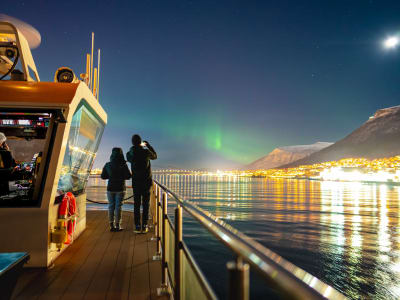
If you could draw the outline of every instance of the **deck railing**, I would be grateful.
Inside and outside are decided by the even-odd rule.
[[[155,181],[151,201],[151,207],[155,229],[155,239],[157,243],[157,252],[153,259],[161,259],[162,282],[158,293],[173,293],[174,300],[189,299],[218,299],[191,254],[183,239],[182,232],[182,210],[184,210],[193,218],[232,251],[236,257],[235,261],[227,263],[227,272],[229,272],[229,292],[228,299],[239,300],[249,299],[249,275],[250,267],[258,272],[266,281],[268,285],[286,299],[346,299],[346,297],[330,286],[324,283],[317,278],[296,266],[221,220],[187,200],[183,200],[177,195],[159,182]],[[176,202],[174,225],[167,213],[168,200]]]

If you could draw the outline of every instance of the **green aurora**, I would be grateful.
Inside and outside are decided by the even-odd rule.
[[[179,144],[194,143],[205,150],[215,153],[226,159],[234,162],[238,164],[246,164],[266,154],[265,149],[273,148],[279,137],[272,136],[272,133],[258,132],[246,126],[239,121],[214,112],[215,113],[194,113],[190,111],[184,112],[180,111],[179,113],[172,111],[161,114],[147,115],[138,113],[133,116],[123,112],[118,112],[118,118],[113,118],[110,122],[113,127],[126,128],[126,124],[132,123],[137,132],[155,132],[171,141],[171,144]]]

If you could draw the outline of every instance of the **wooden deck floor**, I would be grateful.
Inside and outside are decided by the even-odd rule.
[[[169,299],[165,296],[158,298],[156,290],[161,284],[161,267],[159,261],[153,261],[152,257],[156,251],[156,243],[149,239],[154,235],[151,231],[146,234],[134,234],[133,229],[133,212],[123,212],[123,226],[126,230],[119,232],[110,232],[108,226],[107,211],[87,211],[87,228],[81,235],[55,262],[54,268],[46,270],[42,269],[25,269],[16,286],[12,299],[140,299]]]

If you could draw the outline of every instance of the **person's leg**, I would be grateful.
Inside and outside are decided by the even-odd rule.
[[[141,201],[142,195],[138,189],[134,189],[134,217],[135,231],[140,231],[141,224],[140,215],[140,211]]]
[[[146,232],[148,231],[147,226],[149,210],[150,192],[150,190],[146,189],[148,190],[143,191],[142,196],[143,213],[142,218],[142,232]]]
[[[110,226],[110,230],[113,231],[115,227],[114,226],[114,220],[115,202],[115,193],[107,191],[107,196],[109,204],[108,205],[108,213]]]
[[[125,192],[118,192],[120,193],[116,193],[115,202],[115,226],[117,231],[123,230],[122,229],[121,224],[122,222],[121,213],[123,201],[125,196]]]

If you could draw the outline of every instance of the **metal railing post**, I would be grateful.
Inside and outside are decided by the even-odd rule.
[[[157,184],[153,182],[152,194],[151,195],[150,201],[149,212],[151,212],[152,218],[152,226],[155,228],[157,220],[156,221],[156,216],[157,198],[157,188],[158,188]],[[151,239],[152,241],[155,240],[153,236]]]
[[[166,259],[166,237],[167,215],[167,193],[163,191],[162,194],[162,215],[161,219],[162,223],[161,244],[161,277],[161,288],[157,289],[158,296],[159,295],[163,295],[168,294],[168,286],[167,279],[168,273]]]
[[[178,206],[175,210],[175,264],[174,268],[175,272],[174,271],[175,277],[175,292],[174,299],[177,300],[181,300],[181,277],[182,279],[181,272],[181,252],[182,246],[181,248],[182,240],[182,208],[179,204]]]
[[[160,243],[161,243],[160,237],[161,223],[161,219],[160,214],[161,206],[162,190],[159,186],[158,190],[157,203],[157,239],[158,237],[157,246],[157,252],[160,256],[161,254],[161,247]]]
[[[154,227],[155,220],[154,219],[154,205],[156,201],[155,196],[156,184],[153,182],[150,194],[149,212],[149,219],[151,214],[152,222],[151,222],[148,223],[148,227],[150,228]]]
[[[227,263],[227,267],[229,274],[229,288],[228,299],[235,300],[249,300],[249,266],[247,263],[243,263],[242,257],[238,257],[236,261],[232,261]]]
[[[156,253],[153,257],[153,261],[157,261],[161,260],[160,243],[160,235],[159,237],[160,229],[159,231],[160,223],[160,215],[159,211],[160,203],[160,192],[161,188],[156,184],[155,185],[155,198],[154,211],[155,217],[154,215],[155,220],[154,224],[155,228],[154,227],[155,236],[151,238],[152,241],[156,241]]]

